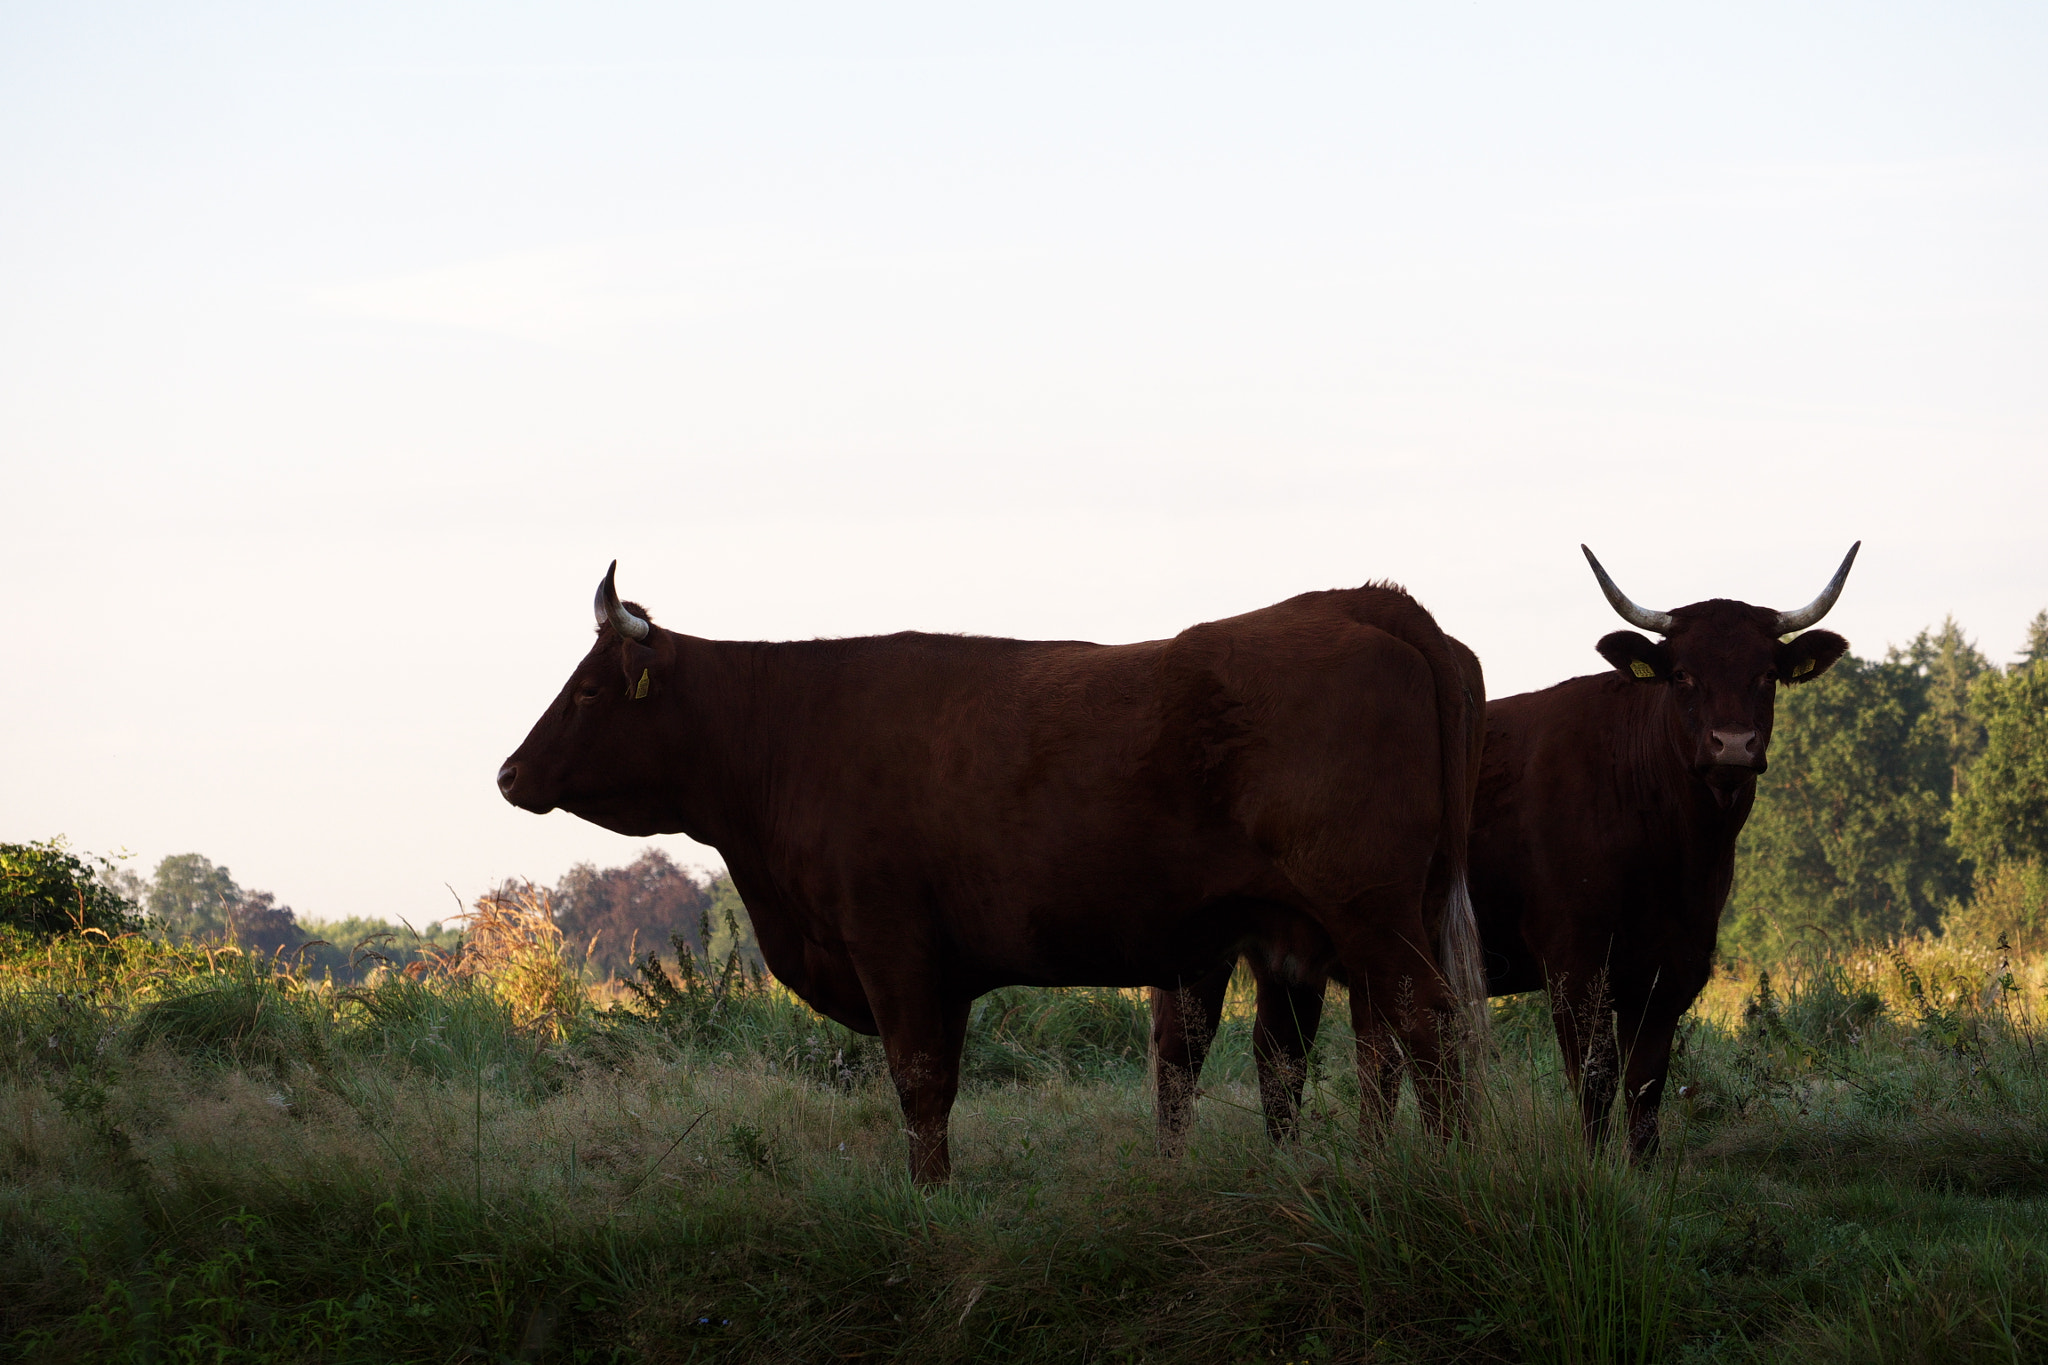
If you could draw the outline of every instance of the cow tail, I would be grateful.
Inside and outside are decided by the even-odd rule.
[[[1437,949],[1440,967],[1459,1001],[1460,1041],[1474,1064],[1485,1056],[1484,1038],[1491,1027],[1480,941],[1466,877],[1460,871],[1453,880],[1439,932]]]
[[[1469,887],[1469,851],[1472,813],[1484,727],[1484,681],[1477,659],[1460,643],[1442,636],[1446,648],[1430,652],[1435,684],[1441,751],[1442,817],[1437,882],[1444,890],[1436,947],[1438,967],[1458,1003],[1457,1039],[1473,1083],[1488,1052],[1486,1044],[1490,1021],[1482,949]]]

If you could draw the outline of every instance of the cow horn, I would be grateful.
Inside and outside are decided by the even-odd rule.
[[[596,618],[601,623],[609,621],[621,636],[637,641],[644,639],[651,629],[650,623],[632,612],[622,605],[615,586],[616,561],[614,559],[596,594],[594,605]]]
[[[1623,594],[1588,547],[1582,544],[1581,548],[1593,571],[1603,592],[1617,613],[1630,624],[1639,628],[1667,635],[1674,625],[1674,618],[1669,613],[1653,611],[1640,607]]]
[[[1826,616],[1839,597],[1861,544],[1860,539],[1850,549],[1832,578],[1820,595],[1807,605],[1797,610],[1777,613],[1774,634],[1782,635],[1813,626]]]

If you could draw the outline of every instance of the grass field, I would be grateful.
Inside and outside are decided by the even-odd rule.
[[[0,943],[0,1343],[21,1360],[252,1361],[519,1360],[1827,1361],[2048,1360],[2048,1082],[2038,1048],[2044,964],[1924,942],[1716,980],[1686,1034],[1663,1156],[1645,1171],[1583,1155],[1539,999],[1498,1002],[1485,1110],[1473,1141],[1445,1147],[1419,1134],[1409,1110],[1383,1149],[1359,1150],[1341,1008],[1322,1037],[1303,1141],[1276,1151],[1258,1120],[1241,994],[1212,1057],[1189,1155],[1175,1164],[1153,1156],[1142,1005],[1133,992],[1005,990],[977,1005],[950,1188],[923,1194],[906,1183],[898,1113],[874,1043],[822,1022],[775,986],[705,969],[591,997],[550,965],[548,941],[514,934],[464,967],[336,990],[232,953],[171,950],[139,939]]]

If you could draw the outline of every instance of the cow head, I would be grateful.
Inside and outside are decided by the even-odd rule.
[[[673,775],[659,757],[666,750],[659,733],[659,697],[675,687],[676,637],[652,625],[644,608],[621,601],[615,588],[615,560],[596,594],[597,639],[556,698],[497,774],[498,788],[509,803],[540,814],[558,807],[617,832],[641,836],[675,829],[662,795]]]
[[[1665,612],[1646,610],[1624,596],[1587,547],[1581,547],[1609,601],[1626,622],[1664,637],[1656,642],[1633,631],[1616,632],[1601,639],[1596,648],[1616,669],[1640,685],[1661,689],[1663,702],[1690,753],[1691,767],[1726,807],[1742,787],[1766,769],[1766,752],[1772,728],[1776,687],[1814,681],[1846,652],[1848,642],[1834,632],[1806,630],[1826,615],[1841,592],[1861,542],[1852,547],[1824,591],[1803,609],[1782,612],[1725,599],[1713,599]]]

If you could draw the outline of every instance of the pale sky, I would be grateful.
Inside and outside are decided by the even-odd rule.
[[[1496,696],[1602,668],[1591,644],[1616,626],[1576,548],[1589,541],[1631,596],[1660,608],[1718,595],[1793,607],[1817,592],[1852,539],[1866,546],[1831,625],[1870,655],[1952,612],[2001,660],[2048,596],[2048,6],[1451,6],[93,5],[1,3],[0,46],[0,841],[65,835],[87,849],[203,853],[309,916],[438,917],[497,879],[630,860],[642,842],[504,804],[492,777],[589,644],[591,593],[608,560],[663,624],[705,637],[774,639],[918,629],[1118,641],[1151,638],[1312,589],[1394,577],[1481,654]],[[658,841],[686,864],[720,860],[681,836]]]

